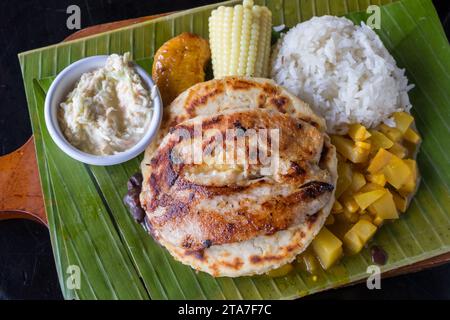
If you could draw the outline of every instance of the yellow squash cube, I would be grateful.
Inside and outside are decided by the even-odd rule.
[[[339,198],[350,186],[352,182],[352,170],[350,164],[346,162],[345,161],[338,161],[338,177],[335,194],[335,198]]]
[[[367,159],[369,154],[369,150],[364,149],[355,145],[353,141],[338,135],[334,135],[330,137],[333,144],[334,144],[338,152],[344,157],[354,163],[364,163]]]
[[[414,144],[416,144],[420,143],[421,139],[419,135],[411,128],[410,128],[404,133],[403,138],[406,140]]]
[[[405,161],[394,155],[392,155],[388,163],[384,166],[383,171],[387,181],[391,185],[398,190],[412,177],[413,173],[408,165]]]
[[[364,210],[384,195],[387,191],[386,189],[382,188],[379,189],[362,193],[358,193],[354,195],[354,197],[355,201],[362,210]]]
[[[367,180],[382,187],[384,187],[386,183],[386,179],[383,172],[377,172],[379,173],[370,174],[366,175]]]
[[[402,132],[403,135],[409,128],[412,123],[413,123],[414,119],[409,113],[403,112],[395,112],[393,115],[394,119],[396,123],[396,128]]]
[[[348,135],[355,141],[363,141],[369,138],[371,135],[365,127],[360,124],[353,124],[349,126]]]
[[[410,173],[406,180],[399,190],[400,194],[404,195],[405,196],[415,191],[417,182],[418,176],[417,164],[415,160],[411,159],[405,159],[403,161],[409,169]]]
[[[360,217],[360,220],[365,220],[371,222],[373,221],[373,218],[369,215],[371,214],[369,214],[364,211],[363,211]]]
[[[343,242],[346,248],[350,254],[355,254],[361,251],[362,247],[372,238],[378,228],[370,222],[366,220],[359,220],[344,236]]]
[[[371,148],[371,144],[367,142],[361,141],[356,141],[355,144],[355,146],[363,150],[366,150],[370,152]]]
[[[399,142],[402,138],[403,134],[399,129],[390,127],[385,124],[381,124],[379,127],[379,130],[392,141],[395,142]]]
[[[359,193],[363,193],[376,190],[382,189],[384,188],[380,187],[381,186],[374,183],[370,182],[365,185],[359,190]]]
[[[408,153],[408,151],[404,146],[397,142],[389,149],[389,153],[390,152],[400,158],[405,158]]]
[[[322,266],[325,270],[334,264],[341,256],[343,252],[342,246],[342,242],[332,233],[324,226],[322,229],[312,242],[312,247]]]
[[[384,220],[389,219],[398,219],[399,217],[397,209],[394,202],[392,194],[386,189],[385,194],[373,203],[368,207],[369,212],[375,215],[375,216]]]
[[[397,209],[399,211],[403,213],[407,211],[406,210],[408,206],[408,202],[407,198],[400,195],[395,192],[392,192],[394,202]]]
[[[388,164],[391,159],[393,155],[389,152],[382,148],[380,148],[376,154],[372,159],[367,169],[368,172],[372,174],[376,173],[380,171]]]
[[[269,271],[267,274],[269,277],[273,277],[273,278],[285,276],[291,272],[294,268],[292,264],[286,264],[280,267]]]
[[[343,214],[339,215],[345,222],[349,224],[356,223],[359,219],[359,213],[358,215],[357,211],[353,212],[351,212],[345,208],[344,209]]]
[[[346,210],[350,212],[351,213],[357,212],[359,208],[358,204],[357,203],[353,197],[353,195],[350,189],[348,189],[339,199],[343,206],[344,206],[344,210]]]
[[[362,188],[366,183],[366,181],[364,176],[362,173],[355,171],[353,173],[351,187],[352,192],[355,192]]]
[[[308,250],[303,253],[297,257],[297,262],[302,266],[304,270],[311,274],[316,274],[319,270],[320,272],[320,265],[318,261],[314,255],[309,251],[311,250]]]
[[[377,152],[379,148],[387,149],[391,148],[394,142],[387,137],[382,133],[376,130],[372,130],[370,131],[371,135],[370,139],[372,151]]]
[[[377,216],[373,219],[373,224],[377,226],[378,227],[380,227],[384,222],[385,221],[381,218]]]

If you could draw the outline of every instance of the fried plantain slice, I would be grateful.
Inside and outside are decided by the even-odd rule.
[[[162,45],[155,54],[152,72],[152,77],[159,89],[165,106],[169,105],[179,94],[195,84],[205,80],[205,67],[211,57],[210,47],[208,41],[197,35],[185,32],[169,40]]]

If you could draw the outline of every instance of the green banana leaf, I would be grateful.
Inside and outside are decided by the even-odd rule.
[[[71,159],[58,149],[47,132],[43,114],[45,94],[57,73],[74,61],[90,55],[131,52],[138,63],[150,72],[153,54],[163,42],[183,31],[190,31],[206,37],[208,30],[207,20],[215,4],[178,13],[118,30],[19,54],[36,146],[36,151],[52,243],[60,284],[66,299],[289,299],[350,283],[367,277],[366,269],[372,262],[367,249],[355,256],[345,257],[341,263],[314,278],[299,269],[279,279],[263,276],[232,278],[213,278],[174,261],[168,253],[154,242],[139,225],[134,222],[122,202],[128,177],[138,170],[140,159],[134,159],[121,165],[106,167],[89,166]],[[418,159],[422,180],[420,188],[407,213],[393,223],[383,226],[373,241],[388,251],[389,259],[381,271],[387,271],[450,251],[450,199],[449,192],[450,170],[448,154],[444,149],[449,146],[450,78],[450,48],[431,0],[405,0],[397,2],[374,0],[275,0],[255,2],[267,5],[273,13],[274,25],[282,24],[292,26],[313,16],[326,14],[345,15],[357,23],[367,20],[366,8],[371,4],[381,5],[381,29],[376,31],[401,68],[406,68],[408,77],[415,86],[410,95],[418,129],[424,139]],[[79,273],[80,285],[73,285],[74,267]]]

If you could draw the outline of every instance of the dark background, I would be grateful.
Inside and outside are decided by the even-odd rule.
[[[220,1],[141,0],[87,0],[83,1],[67,0],[0,0],[0,156],[9,153],[22,145],[31,136],[31,130],[17,53],[59,42],[73,32],[66,28],[66,8],[72,4],[77,4],[81,10],[82,28],[96,24],[189,8]],[[62,299],[57,278],[47,229],[36,223],[23,220],[0,221],[0,299]],[[450,264],[413,274],[382,280],[382,290],[369,290],[363,284],[313,295],[306,299],[362,299],[366,298],[377,299],[450,299]],[[449,0],[433,0],[448,36],[450,32]]]

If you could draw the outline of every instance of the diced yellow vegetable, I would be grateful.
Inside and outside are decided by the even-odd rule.
[[[363,210],[364,210],[380,198],[386,193],[386,189],[380,189],[376,190],[362,193],[358,193],[354,195],[354,198],[359,207]]]
[[[370,174],[366,175],[367,180],[378,185],[382,187],[384,187],[386,183],[386,179],[383,172],[377,172],[379,173]]]
[[[405,196],[415,191],[417,182],[418,176],[417,164],[415,160],[409,159],[404,159],[403,162],[407,165],[409,169],[411,174],[409,175],[404,183],[398,191],[403,195]]]
[[[329,215],[326,220],[325,223],[326,227],[327,226],[334,224],[335,220],[334,216],[333,215]]]
[[[404,134],[403,138],[408,141],[414,144],[418,144],[421,140],[420,136],[411,128],[409,128]]]
[[[350,223],[356,223],[359,219],[359,214],[355,211],[356,212],[351,212],[345,208],[342,214],[338,216],[342,216],[345,222]]]
[[[369,150],[364,149],[355,145],[353,141],[349,139],[334,134],[331,138],[333,144],[335,145],[338,152],[347,159],[354,163],[364,163],[367,159],[369,154]]]
[[[335,194],[336,198],[339,198],[347,189],[351,185],[352,181],[352,170],[350,164],[346,162],[345,161],[338,161],[338,177]]]
[[[244,0],[242,5],[238,5],[234,7],[220,7],[212,11],[209,21],[209,34],[212,56],[213,69],[215,78],[232,75],[245,76],[264,77],[268,75],[269,65],[270,46],[271,30],[271,13],[267,7],[254,5],[252,0]]]
[[[337,200],[335,200],[335,201],[332,208],[332,212],[333,214],[337,214],[342,213],[344,209],[340,202]]]
[[[368,208],[369,212],[373,213],[375,216],[380,218],[384,220],[389,219],[398,219],[399,217],[393,198],[392,194],[386,189],[387,192],[381,197],[376,201],[369,206]]]
[[[395,155],[400,158],[405,158],[408,152],[408,151],[404,146],[397,142],[389,149],[389,152],[393,153]]]
[[[311,250],[308,250],[303,253],[297,257],[297,262],[301,264],[305,271],[306,271],[311,274],[316,274],[320,269],[320,265],[314,254],[309,251]]]
[[[382,124],[379,126],[379,130],[391,140],[391,141],[396,142],[400,141],[402,138],[403,134],[399,129],[390,127],[384,124]]]
[[[394,155],[393,154],[391,158],[383,169],[384,174],[388,183],[398,190],[410,179],[413,174],[411,170],[405,161]]]
[[[353,124],[349,126],[348,135],[355,141],[363,141],[369,138],[371,135],[367,129],[363,126],[360,124]]]
[[[355,144],[355,146],[364,150],[370,151],[371,149],[371,144],[367,142],[361,141],[356,141]]]
[[[350,189],[349,188],[340,198],[340,200],[345,210],[349,211],[351,213],[357,212],[359,208],[358,203],[356,202]]]
[[[343,242],[345,249],[349,254],[353,254],[357,253],[361,250],[364,245],[363,243],[355,232],[351,229],[344,235],[343,240]]]
[[[366,220],[359,220],[345,235],[343,241],[347,251],[351,254],[355,254],[361,251],[362,247],[366,244],[375,233],[378,228],[370,222]]]
[[[376,216],[373,220],[373,224],[377,226],[378,227],[379,227],[383,224],[384,220],[380,217]]]
[[[363,186],[359,191],[361,193],[372,191],[376,190],[383,189],[380,185],[370,182]]]
[[[342,242],[332,233],[324,226],[319,233],[312,242],[312,247],[322,266],[326,270],[336,262],[341,256],[343,252],[342,246]]]
[[[364,176],[362,173],[355,171],[353,173],[351,187],[352,192],[355,192],[362,188],[366,183],[366,181]]]
[[[270,277],[276,278],[274,277],[281,277],[285,276],[291,272],[294,268],[292,264],[286,264],[278,268],[271,270],[266,274]]]
[[[371,222],[373,221],[373,219],[369,214],[364,211],[363,210],[363,214],[361,214],[360,219],[361,220],[365,220]]]
[[[376,152],[381,148],[388,149],[392,147],[393,143],[393,141],[391,140],[382,133],[376,130],[372,130],[370,131],[371,135],[370,140],[372,149],[375,153]]]
[[[395,192],[392,192],[394,202],[397,209],[399,211],[403,213],[406,212],[406,211],[408,204],[407,198],[402,196]]]
[[[396,123],[396,128],[400,130],[402,133],[403,134],[407,131],[412,123],[413,123],[414,119],[409,113],[403,112],[395,112],[393,115],[394,119]]]
[[[372,159],[367,169],[368,172],[372,174],[376,173],[383,169],[389,162],[391,159],[393,155],[389,152],[382,148],[380,148],[377,153]]]

